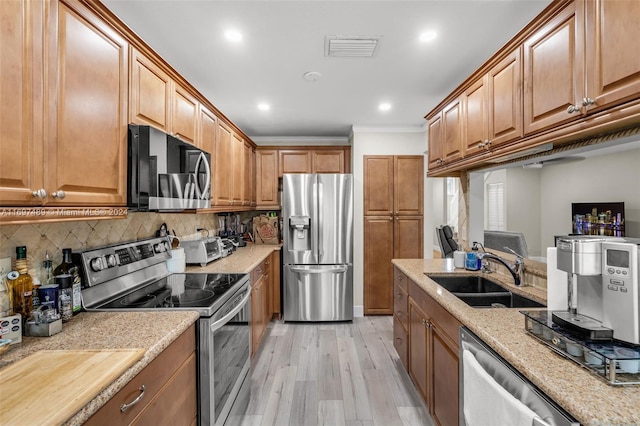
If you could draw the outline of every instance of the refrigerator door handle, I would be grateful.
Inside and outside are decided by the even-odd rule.
[[[323,247],[324,238],[323,233],[323,222],[324,224],[323,211],[324,206],[323,203],[323,183],[318,183],[318,216],[318,260],[320,261],[324,254]]]
[[[313,258],[318,262],[319,260],[318,250],[319,244],[319,233],[320,221],[318,215],[318,185],[317,180],[312,184],[313,190],[313,210],[314,218],[312,218],[311,229],[311,246],[313,254]]]
[[[330,269],[311,269],[291,267],[291,271],[294,272],[306,274],[323,274],[328,272],[335,273],[342,273],[347,272],[348,268],[349,267],[345,266],[343,267],[338,267]]]

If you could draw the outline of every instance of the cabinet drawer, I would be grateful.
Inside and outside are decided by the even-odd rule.
[[[407,283],[408,279],[406,275],[396,267],[394,265],[394,284],[399,286],[406,292],[408,291],[408,287]]]
[[[175,373],[195,351],[195,324],[188,329],[135,377],[86,422],[90,425],[110,425],[130,424],[156,396]],[[144,396],[140,403],[133,406],[123,413],[120,410],[121,405],[130,403],[140,395],[141,385],[144,385]]]
[[[394,346],[405,369],[408,369],[408,334],[406,330],[394,315],[393,337],[394,342]]]
[[[405,290],[401,289],[403,288],[397,284],[394,284],[394,315],[404,328],[408,330],[408,295]]]

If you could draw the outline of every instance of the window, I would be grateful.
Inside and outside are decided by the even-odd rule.
[[[485,229],[489,230],[504,231],[505,229],[504,200],[504,192],[503,183],[488,183],[486,186],[487,202],[486,200],[487,210],[487,221]]]

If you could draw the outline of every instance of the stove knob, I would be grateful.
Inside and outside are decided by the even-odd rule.
[[[166,245],[165,247],[166,242],[162,242],[157,244],[154,246],[154,252],[157,253],[161,253],[166,251]]]
[[[118,264],[117,263],[115,255],[111,254],[110,254],[105,257],[106,259],[106,264],[108,268],[114,267]]]
[[[97,257],[90,260],[90,266],[93,271],[98,272],[104,269],[104,265],[103,261],[101,257]]]

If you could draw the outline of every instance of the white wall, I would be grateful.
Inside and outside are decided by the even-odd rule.
[[[552,246],[554,242],[554,236],[570,233],[572,228],[571,215],[571,202],[617,202],[621,201],[625,203],[626,235],[632,237],[640,237],[640,149],[589,158],[579,161],[544,167],[541,171],[541,234],[543,247]]]
[[[421,128],[380,131],[354,126],[352,140],[352,170],[354,178],[354,297],[355,315],[362,314],[363,298],[363,277],[364,255],[363,249],[364,241],[363,231],[364,225],[363,217],[364,209],[363,203],[364,199],[363,178],[363,156],[368,155],[424,155],[427,145],[427,138],[425,130]],[[425,225],[424,234],[424,251],[426,259],[431,257],[434,225],[431,210],[430,203],[433,198],[430,180],[425,179],[424,192],[424,221]],[[425,173],[427,169],[427,160],[425,155]]]

